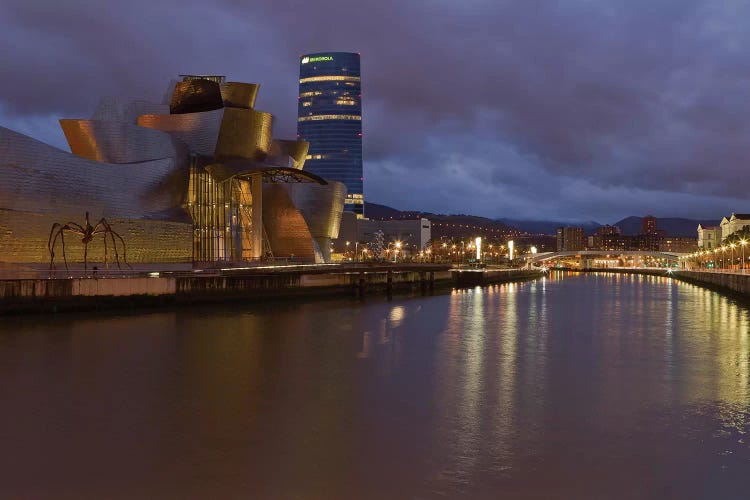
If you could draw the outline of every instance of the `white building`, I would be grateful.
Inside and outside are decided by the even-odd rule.
[[[698,235],[698,249],[713,249],[720,245],[722,240],[722,228],[719,226],[710,226],[704,227],[699,224],[697,229]]]
[[[721,240],[725,239],[732,234],[746,227],[750,228],[750,214],[740,214],[732,213],[729,218],[725,217],[722,220],[720,224],[721,230]]]
[[[422,218],[416,219],[389,220],[385,221],[381,220],[361,219],[357,219],[357,234],[359,240],[368,242],[373,240],[375,233],[379,230],[383,231],[386,243],[400,241],[419,251],[425,249],[431,238],[431,223],[428,219]]]
[[[424,218],[388,220],[374,220],[365,218],[357,219],[354,213],[344,212],[338,239],[334,241],[334,252],[350,252],[353,246],[374,242],[376,232],[381,230],[384,234],[384,244],[389,245],[400,241],[406,254],[413,254],[425,249],[431,239],[431,222]]]

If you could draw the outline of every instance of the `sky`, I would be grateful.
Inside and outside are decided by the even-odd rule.
[[[514,218],[611,223],[631,214],[718,219],[732,212],[749,213],[750,119],[750,1],[708,0],[419,0],[291,0],[127,0],[3,0],[0,4],[3,32],[0,38],[0,125],[68,150],[57,119],[89,117],[103,95],[161,100],[169,81],[179,74],[223,74],[230,80],[262,84],[256,108],[275,114],[274,137],[295,138],[300,53],[331,51],[360,52],[362,68],[365,199],[400,209]]]

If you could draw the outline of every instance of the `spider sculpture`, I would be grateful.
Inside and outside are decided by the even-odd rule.
[[[59,236],[61,243],[66,270],[68,270],[68,265],[65,250],[65,246],[64,233],[68,232],[80,237],[84,247],[84,273],[87,269],[87,264],[88,244],[98,235],[103,235],[104,245],[104,258],[105,266],[109,267],[108,260],[108,238],[110,239],[118,269],[120,269],[120,257],[118,249],[118,241],[122,248],[122,261],[130,268],[131,268],[126,259],[126,254],[125,243],[122,237],[112,229],[106,219],[102,218],[93,226],[89,223],[89,213],[86,212],[84,226],[73,222],[69,222],[64,225],[56,223],[52,226],[48,242],[48,249],[51,257],[50,266],[51,271],[55,269],[54,261],[55,257],[55,247]]]

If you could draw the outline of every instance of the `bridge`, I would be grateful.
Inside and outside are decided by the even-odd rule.
[[[581,250],[579,251],[571,251],[549,252],[539,253],[526,258],[527,264],[531,265],[558,260],[571,261],[575,260],[580,261],[580,265],[585,268],[596,267],[608,267],[604,261],[620,261],[624,264],[628,261],[632,262],[632,267],[638,267],[641,262],[649,260],[657,260],[672,265],[679,264],[679,258],[688,254],[673,252],[649,251],[594,250]]]

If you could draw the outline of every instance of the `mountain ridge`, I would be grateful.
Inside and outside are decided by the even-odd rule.
[[[394,219],[413,218],[420,216],[427,218],[457,218],[481,221],[487,224],[495,223],[508,228],[531,234],[538,234],[555,235],[557,227],[583,227],[586,235],[592,235],[602,224],[596,221],[560,221],[506,218],[491,218],[466,214],[439,214],[421,211],[405,211],[381,204],[365,202],[365,213],[367,217],[375,219]],[[667,236],[676,237],[697,237],[697,227],[700,223],[705,226],[714,226],[719,225],[720,220],[706,220],[676,217],[657,217],[657,228],[666,231]],[[620,227],[622,234],[632,236],[640,234],[642,221],[642,216],[631,215],[611,224]]]

